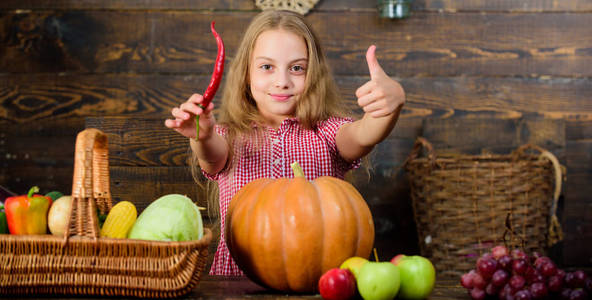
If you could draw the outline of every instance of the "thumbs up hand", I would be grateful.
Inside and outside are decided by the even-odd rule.
[[[367,49],[366,58],[370,74],[370,80],[356,90],[356,94],[358,105],[363,109],[365,113],[375,118],[387,116],[393,113],[405,103],[405,94],[401,85],[396,81],[390,78],[384,71],[378,62],[375,54],[376,46],[372,45]]]

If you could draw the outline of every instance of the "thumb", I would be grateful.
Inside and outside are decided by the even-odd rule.
[[[377,77],[376,76],[384,74],[384,72],[377,60],[375,53],[376,47],[375,45],[371,45],[368,49],[366,54],[366,58],[370,74],[371,79],[375,79]]]

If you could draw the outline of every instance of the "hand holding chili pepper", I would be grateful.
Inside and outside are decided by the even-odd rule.
[[[174,120],[169,119],[165,121],[165,126],[176,131],[187,138],[203,140],[208,138],[212,135],[214,126],[216,122],[212,112],[214,105],[213,103],[208,104],[208,106],[205,110],[202,108],[204,100],[202,95],[198,94],[193,94],[192,96],[178,107],[173,108],[172,113]],[[199,122],[200,131],[196,133],[196,122]],[[198,116],[200,116],[199,121],[196,121]]]
[[[213,106],[211,102],[220,84],[224,68],[225,50],[223,42],[220,36],[214,28],[215,22],[211,22],[211,30],[217,42],[218,51],[211,80],[206,90],[203,95],[197,94],[192,95],[189,99],[178,108],[174,108],[172,113],[176,120],[165,120],[165,126],[173,129],[185,136],[191,138],[198,140],[207,138],[211,135],[215,121],[211,113]],[[206,130],[207,133],[200,135],[200,127]],[[207,116],[205,120],[200,120],[200,115]],[[193,131],[193,120],[195,117],[195,131]]]

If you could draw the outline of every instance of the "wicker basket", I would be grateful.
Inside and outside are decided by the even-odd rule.
[[[257,7],[263,10],[271,9],[280,10],[288,10],[296,12],[305,15],[316,5],[319,0],[254,0]]]
[[[97,129],[88,129],[78,133],[76,145],[72,194],[73,202],[69,226],[64,237],[48,235],[0,235],[0,295],[11,294],[15,295],[50,294],[121,296],[149,297],[153,298],[176,297],[187,293],[197,286],[202,272],[206,265],[208,246],[213,236],[209,229],[205,229],[203,238],[198,241],[176,242],[149,241],[126,239],[99,238],[97,207],[103,214],[112,207],[109,185],[107,136]]]
[[[421,254],[430,258],[434,264],[440,277],[459,276],[475,267],[476,259],[482,254],[491,250],[492,245],[505,243],[510,248],[520,247],[529,253],[535,251],[544,253],[547,247],[561,239],[561,230],[555,214],[561,188],[562,172],[561,167],[553,154],[537,146],[525,145],[507,155],[488,154],[480,155],[465,155],[461,154],[435,155],[432,145],[423,138],[418,138],[405,166],[409,176],[411,195]],[[420,157],[424,148],[428,157]],[[539,152],[533,155],[532,150]]]

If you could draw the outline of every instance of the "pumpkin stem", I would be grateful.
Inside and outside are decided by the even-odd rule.
[[[379,261],[376,248],[373,248],[374,255],[375,259],[376,262],[380,262]]]
[[[305,177],[304,173],[301,167],[297,161],[296,161],[292,163],[291,166],[292,169],[295,177]]]

